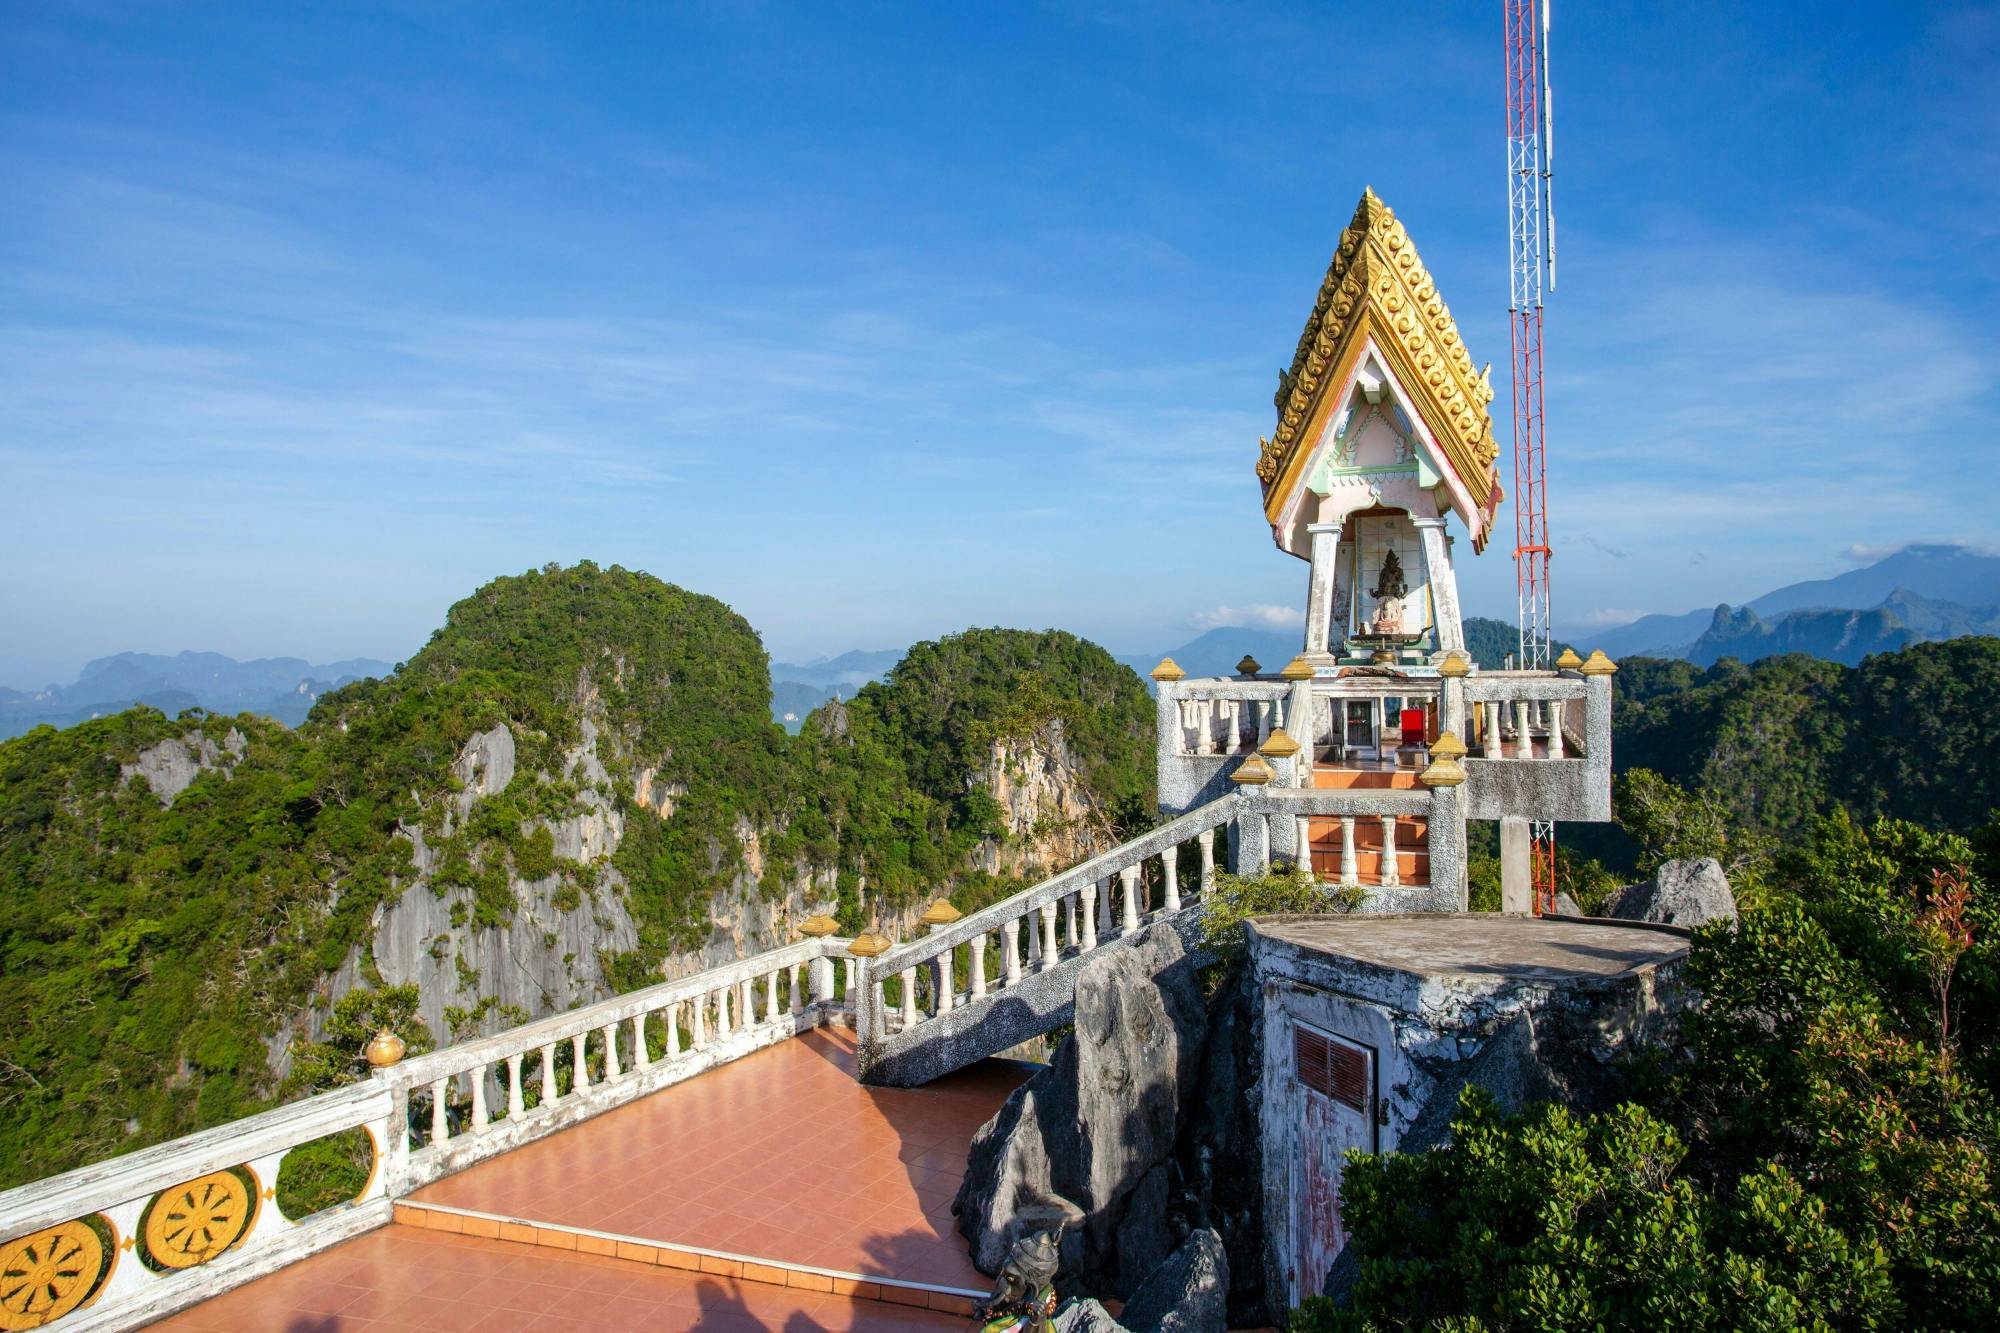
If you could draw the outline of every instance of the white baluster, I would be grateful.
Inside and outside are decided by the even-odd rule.
[[[1562,723],[1565,704],[1559,700],[1548,700],[1545,705],[1546,714],[1548,719],[1548,757],[1552,759],[1562,759],[1565,755],[1565,743],[1562,730]]]
[[[1112,876],[1104,876],[1097,881],[1098,918],[1107,932],[1110,928],[1113,914],[1111,892]]]
[[[914,968],[906,968],[899,974],[901,981],[901,1010],[902,1030],[907,1031],[914,1027],[917,1021],[916,992],[916,972]]]
[[[878,979],[874,982],[875,1000],[871,1025],[874,1029],[872,1036],[878,1039],[886,1035],[887,1012],[886,989],[886,979]],[[849,994],[852,998],[856,994],[850,985]]]
[[[987,992],[985,954],[988,938],[984,932],[970,940],[970,959],[971,973],[969,987],[969,994],[972,999],[982,998]]]
[[[1317,877],[1313,862],[1310,817],[1299,815],[1296,819],[1295,835],[1297,851],[1296,863],[1308,877],[1316,881]]]
[[[858,960],[851,958],[845,960],[845,992],[849,999],[850,1004],[855,1003],[858,994],[859,978],[859,969]]]
[[[936,993],[934,1006],[936,1014],[942,1014],[951,1010],[955,988],[954,967],[954,950],[946,949],[935,961],[935,973]]]
[[[788,992],[789,998],[788,1010],[790,1014],[796,1016],[803,1012],[802,972],[802,964],[795,963],[790,967]]]
[[[432,1144],[444,1144],[449,1136],[447,1115],[449,1078],[436,1080],[431,1086],[432,1096],[432,1120],[430,1138]]]
[[[1504,758],[1504,742],[1502,732],[1502,709],[1499,701],[1489,700],[1483,704],[1485,715],[1485,736],[1484,747],[1486,758]]]
[[[507,1058],[508,1078],[508,1101],[507,1120],[518,1121],[524,1117],[526,1111],[521,1072],[524,1054],[516,1052]]]
[[[691,1043],[694,1050],[701,1050],[706,1044],[706,1014],[707,1004],[706,997],[697,995],[691,1001]]]
[[[1080,942],[1077,917],[1077,894],[1068,894],[1063,899],[1064,925],[1069,946],[1077,946]]]
[[[715,992],[716,1008],[716,1036],[718,1040],[726,1038],[731,1029],[731,990],[727,986]]]
[[[755,1026],[756,1018],[753,994],[753,979],[746,977],[741,980],[738,987],[739,998],[738,1019],[738,1028],[747,1032]]]
[[[579,1033],[572,1038],[573,1070],[572,1093],[580,1093],[590,1086],[586,1052],[586,1034]]]
[[[1123,892],[1121,933],[1129,934],[1138,928],[1139,920],[1138,898],[1140,867],[1132,866],[1118,871]]]
[[[778,982],[781,969],[776,969],[767,974],[766,985],[765,1022],[772,1022],[780,1012],[778,992]]]
[[[636,1069],[642,1072],[650,1068],[652,1063],[646,1029],[647,1016],[642,1013],[633,1017],[631,1021],[634,1044],[634,1064]]]
[[[541,1061],[541,1105],[545,1107],[553,1107],[559,1096],[555,1067],[555,1044],[549,1043],[542,1046],[540,1051]]]
[[[1397,846],[1397,816],[1384,814],[1381,818],[1383,848],[1380,882],[1383,887],[1396,887],[1400,885]]]
[[[605,1081],[610,1082],[620,1078],[621,1070],[617,1049],[617,1024],[610,1024],[600,1030],[605,1054]]]
[[[1534,757],[1529,717],[1529,701],[1524,698],[1516,698],[1513,707],[1517,737],[1517,758],[1530,759]]]
[[[1216,871],[1214,855],[1215,830],[1209,829],[1197,834],[1197,840],[1200,858],[1200,892],[1203,898],[1213,891]]]
[[[1356,825],[1354,817],[1342,816],[1341,821],[1340,886],[1350,888],[1359,886],[1358,861],[1356,845]]]
[[[472,1114],[472,1129],[474,1133],[483,1133],[489,1126],[489,1117],[485,1094],[485,1088],[487,1065],[481,1064],[470,1071]]]
[[[1181,899],[1178,881],[1178,846],[1171,846],[1161,851],[1160,858],[1163,875],[1163,907],[1166,914],[1177,914],[1181,909]]]
[[[678,1021],[679,1003],[669,1003],[664,1009],[665,1031],[664,1058],[672,1059],[680,1053],[680,1042]]]
[[[1098,940],[1097,935],[1097,890],[1094,886],[1084,890],[1078,895],[1081,900],[1082,910],[1082,929],[1081,950],[1087,952],[1096,948]]]
[[[1056,903],[1052,902],[1043,906],[1040,910],[1043,943],[1041,956],[1038,970],[1046,970],[1055,965],[1060,953],[1057,938],[1057,921],[1058,909]]]
[[[1003,973],[1006,987],[1013,987],[1020,982],[1022,974],[1019,941],[1019,918],[1006,922],[1001,932]]]

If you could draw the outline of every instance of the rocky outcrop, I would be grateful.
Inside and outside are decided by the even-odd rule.
[[[1028,736],[995,740],[984,770],[975,777],[996,799],[1004,814],[1005,838],[987,840],[973,853],[976,866],[990,874],[1035,879],[1060,871],[1110,847],[1103,816],[1090,798],[1080,765],[1059,719],[1044,724]]]
[[[1229,1272],[1224,1243],[1212,1229],[1196,1229],[1178,1249],[1149,1274],[1115,1319],[1096,1298],[1074,1298],[1059,1309],[1053,1321],[1058,1333],[1223,1333],[1229,1326],[1226,1309]]]
[[[1732,919],[1738,914],[1733,892],[1719,862],[1713,858],[1664,861],[1651,879],[1617,890],[1605,903],[1603,915],[1615,919],[1673,925],[1690,928],[1718,919]]]
[[[981,1271],[997,1272],[1024,1210],[1061,1199],[1080,1209],[1084,1219],[1063,1237],[1063,1269],[1082,1289],[1121,1296],[1132,1292],[1181,1242],[1169,1204],[1180,1192],[1180,1172],[1173,1151],[1195,1093],[1207,1017],[1194,968],[1174,927],[1164,922],[1090,955],[1076,977],[1075,1030],[1043,1070],[1023,1084],[974,1140],[953,1210]]]
[[[247,739],[239,729],[231,727],[219,745],[204,732],[194,731],[183,737],[169,737],[140,752],[134,762],[120,766],[121,781],[128,781],[135,776],[143,778],[163,806],[168,806],[204,772],[219,770],[229,777],[246,752]]]

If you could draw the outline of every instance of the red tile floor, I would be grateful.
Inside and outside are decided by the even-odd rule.
[[[802,1333],[806,1330],[963,1330],[964,1316],[665,1269],[633,1262],[395,1225],[378,1229],[171,1317],[153,1327],[195,1333],[392,1333],[425,1329],[438,1333],[546,1333],[547,1329],[592,1333],[765,1330],[769,1333]]]
[[[424,1187],[410,1201],[851,1273],[974,1290],[991,1286],[971,1264],[949,1212],[972,1135],[1029,1071],[1025,1066],[991,1060],[913,1090],[865,1088],[854,1080],[854,1036],[845,1029],[817,1029]],[[285,1333],[331,1333],[356,1328],[777,1328],[962,1328],[964,1318],[560,1250],[399,1225],[369,1234],[182,1313],[169,1328],[285,1329]],[[320,1310],[345,1295],[352,1303]]]
[[[972,1136],[1025,1075],[1025,1066],[990,1061],[913,1090],[866,1088],[854,1081],[854,1035],[846,1029],[817,1029],[418,1190],[412,1200],[848,1272],[985,1290],[991,1283],[973,1268],[949,1212]]]

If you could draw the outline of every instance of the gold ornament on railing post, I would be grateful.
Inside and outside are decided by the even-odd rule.
[[[380,1070],[389,1068],[400,1062],[405,1054],[405,1044],[401,1038],[387,1029],[380,1029],[364,1047],[363,1055],[373,1069]]]
[[[799,927],[800,934],[812,938],[822,938],[836,934],[839,925],[830,915],[818,914],[808,918]]]
[[[1419,781],[1427,787],[1450,787],[1464,784],[1468,775],[1459,761],[1467,752],[1464,743],[1453,733],[1445,732],[1429,746],[1430,764],[1419,776]]]

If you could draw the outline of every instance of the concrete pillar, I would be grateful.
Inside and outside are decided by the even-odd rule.
[[[1445,519],[1441,516],[1433,519],[1413,518],[1412,522],[1417,529],[1427,577],[1431,591],[1433,618],[1436,626],[1440,650],[1464,649],[1463,630],[1455,574],[1450,555],[1450,541],[1445,532]]]
[[[1203,830],[1197,835],[1200,863],[1200,879],[1199,888],[1200,894],[1204,897],[1214,889],[1215,871],[1214,843],[1215,829]]]
[[[1338,522],[1307,524],[1307,530],[1310,535],[1310,567],[1306,623],[1303,650],[1306,654],[1329,654],[1335,596],[1338,548],[1342,525]]]
[[[1437,786],[1431,789],[1432,802],[1428,825],[1428,843],[1430,878],[1433,892],[1445,891],[1451,895],[1455,909],[1463,912],[1469,907],[1465,815],[1465,788],[1463,784]]]
[[[1177,872],[1178,848],[1170,846],[1159,853],[1163,872],[1163,900],[1164,910],[1169,914],[1177,914],[1181,909],[1181,900]]]
[[[1519,817],[1505,817],[1500,820],[1500,854],[1502,877],[1502,912],[1525,914],[1533,911],[1531,847],[1531,830],[1529,820]]]
[[[1358,863],[1355,836],[1355,818],[1344,815],[1341,819],[1341,835],[1340,884],[1344,887],[1355,887],[1359,886]]]
[[[1382,861],[1379,879],[1383,887],[1399,887],[1400,883],[1397,843],[1397,817],[1393,815],[1380,816],[1382,832]]]

